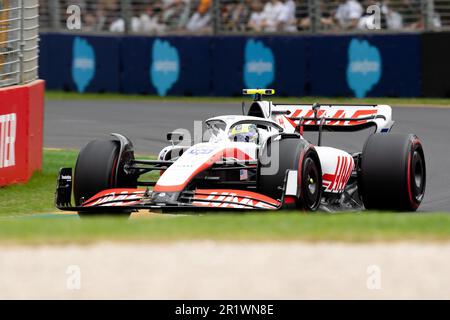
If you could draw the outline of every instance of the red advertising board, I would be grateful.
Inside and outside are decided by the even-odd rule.
[[[12,183],[25,182],[29,179],[34,171],[41,169],[42,165],[43,131],[43,117],[44,91],[45,83],[40,79],[29,84],[20,86],[14,86],[0,89],[0,186],[8,185]]]

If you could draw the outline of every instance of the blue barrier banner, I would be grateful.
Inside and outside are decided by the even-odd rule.
[[[163,37],[159,38],[141,37],[124,37],[121,42],[120,51],[122,71],[121,75],[122,91],[126,93],[145,93],[162,96],[169,95],[211,95],[211,74],[212,70],[210,49],[212,38],[204,37]]]
[[[409,97],[420,96],[421,58],[419,35],[364,35],[276,36],[249,37],[245,36],[172,36],[168,37],[122,36],[103,37],[60,34],[41,34],[40,76],[47,81],[47,88],[83,92],[118,92],[164,96],[169,95],[200,96],[240,96],[243,88],[274,88],[279,96],[340,96],[357,97],[376,96]]]
[[[41,36],[40,53],[41,51],[40,64],[40,77],[46,80],[46,85],[48,89],[63,90],[67,90],[81,92],[118,92],[120,88],[119,75],[120,66],[119,61],[119,44],[120,38],[115,37],[85,36],[66,35],[56,34],[46,34]]]
[[[241,95],[243,88],[275,88],[278,95],[301,96],[305,93],[306,65],[306,54],[305,49],[306,37],[257,37],[253,38],[238,36],[233,37],[223,37],[214,41],[213,50],[213,93],[217,96],[232,96]]]
[[[310,95],[315,96],[352,96],[360,98],[369,96],[406,97],[420,96],[420,39],[418,35],[375,35],[373,36],[327,36],[311,37],[310,42],[310,70],[311,88]]]

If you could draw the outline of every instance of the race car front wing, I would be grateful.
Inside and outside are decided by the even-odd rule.
[[[151,210],[167,211],[230,210],[276,210],[290,206],[298,196],[297,171],[287,169],[283,185],[279,187],[282,191],[281,199],[274,199],[254,191],[235,189],[204,189],[186,190],[175,194],[161,193],[154,193],[148,188],[123,189],[117,188],[104,190],[76,206],[71,205],[72,183],[72,168],[62,168],[59,173],[55,195],[55,204],[58,209],[67,211],[90,212],[109,212],[134,211],[146,209]]]

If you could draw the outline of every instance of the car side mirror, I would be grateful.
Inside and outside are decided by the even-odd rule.
[[[184,137],[183,133],[177,132],[169,132],[171,133],[167,133],[167,140],[171,142],[175,142],[176,139],[179,142],[183,141]]]

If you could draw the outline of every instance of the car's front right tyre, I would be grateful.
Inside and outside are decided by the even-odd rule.
[[[302,139],[298,136],[282,136],[270,137],[262,149],[260,155],[260,167],[258,179],[259,189],[261,193],[280,201],[282,197],[282,188],[284,185],[287,170],[296,170],[298,177],[299,196],[295,200],[295,208],[308,211],[316,211],[319,207],[323,191],[322,184],[322,173],[319,158],[316,151],[306,140]]]

